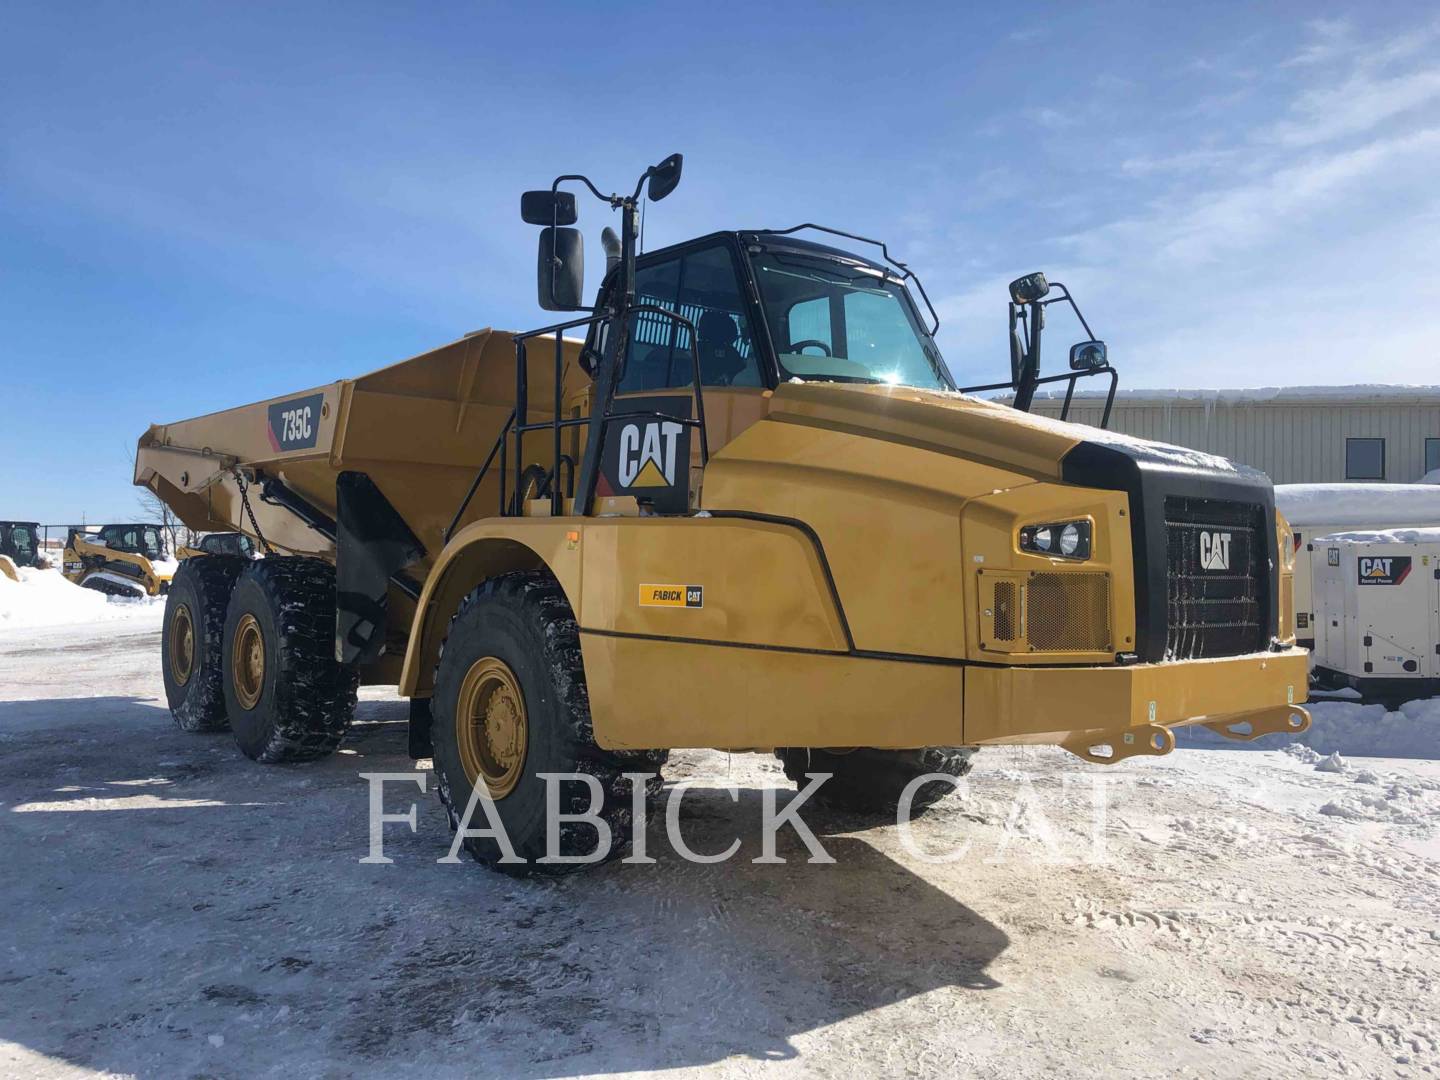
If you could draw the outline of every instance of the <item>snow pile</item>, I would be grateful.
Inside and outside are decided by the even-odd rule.
[[[1319,814],[1351,821],[1370,821],[1406,825],[1428,825],[1440,816],[1440,781],[1424,778],[1389,776],[1383,777],[1368,771],[1353,776],[1357,790],[1342,794],[1319,807]]]
[[[178,560],[171,558],[166,559],[153,559],[149,561],[153,572],[159,577],[173,577],[178,570],[179,566]]]
[[[56,570],[20,568],[18,582],[0,576],[0,631],[130,618],[163,603],[163,598],[124,599],[108,597],[96,591],[81,588],[67,580]]]
[[[1248,744],[1232,741],[1197,724],[1176,730],[1179,745],[1236,748],[1247,746],[1270,750],[1283,749],[1303,762],[1337,772],[1346,768],[1342,757],[1386,757],[1440,759],[1440,698],[1407,702],[1393,713],[1381,705],[1366,705],[1345,701],[1320,701],[1311,703],[1312,727],[1297,737],[1284,733],[1265,736]]]
[[[1274,488],[1276,507],[1293,527],[1317,525],[1336,526],[1359,526],[1440,525],[1440,486],[1425,484],[1390,484],[1334,483],[1279,485]]]

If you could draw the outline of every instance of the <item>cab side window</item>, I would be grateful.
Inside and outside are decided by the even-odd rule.
[[[633,316],[624,369],[618,389],[622,392],[653,390],[679,385],[671,380],[675,366],[690,366],[689,354],[676,347],[675,324],[668,319],[652,312],[642,312]],[[681,260],[677,258],[638,269],[636,273],[636,302],[675,311],[679,285]]]
[[[763,386],[763,382],[732,256],[724,244],[707,247],[637,272],[637,298],[683,315],[696,326],[699,342],[692,342],[689,330],[658,315],[642,312],[636,318],[620,388],[621,392],[690,387],[697,354],[703,386]]]

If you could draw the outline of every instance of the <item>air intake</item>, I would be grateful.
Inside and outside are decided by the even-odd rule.
[[[1026,631],[1030,647],[1037,652],[1111,651],[1109,577],[1106,573],[1075,572],[1071,573],[1036,573],[1029,578],[1025,588]]]
[[[1087,571],[1018,573],[981,571],[980,582],[980,646],[988,651],[1012,654],[1112,652],[1110,580],[1108,573]]]

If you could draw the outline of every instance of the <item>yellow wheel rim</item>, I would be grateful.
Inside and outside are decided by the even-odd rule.
[[[260,627],[254,616],[246,613],[237,626],[232,646],[232,683],[238,701],[246,711],[253,709],[259,701],[263,690],[265,671],[264,638]]]
[[[475,662],[465,676],[460,689],[455,716],[455,732],[461,765],[472,786],[483,781],[491,798],[497,800],[506,796],[514,789],[522,774],[528,743],[528,723],[524,700],[514,673],[502,660],[486,657]]]
[[[181,604],[176,607],[170,629],[168,651],[172,676],[176,684],[182,687],[187,684],[193,672],[195,645],[195,635],[192,617],[188,606]]]

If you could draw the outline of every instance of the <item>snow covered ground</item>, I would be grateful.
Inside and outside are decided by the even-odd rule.
[[[0,628],[0,1076],[567,1076],[619,1072],[796,1076],[1435,1075],[1440,1060],[1440,761],[1359,756],[1333,763],[1319,750],[1210,749],[1191,742],[1169,757],[1095,768],[1052,749],[984,750],[965,792],[918,821],[909,848],[897,829],[807,809],[806,817],[836,862],[812,865],[793,834],[781,834],[782,865],[758,865],[762,789],[785,785],[770,759],[708,752],[677,754],[666,776],[703,780],[682,805],[686,840],[698,851],[717,852],[739,837],[741,854],[724,865],[696,866],[670,851],[660,813],[647,834],[655,865],[617,865],[563,880],[512,880],[471,865],[437,865],[450,840],[437,802],[391,785],[387,810],[418,802],[418,832],[386,825],[387,865],[366,865],[367,771],[424,772],[404,757],[404,702],[366,691],[352,738],[338,755],[314,766],[262,767],[243,759],[225,736],[184,736],[162,707],[157,605],[129,605],[121,617],[76,628]],[[970,844],[964,858],[939,864],[920,856]],[[1337,730],[1365,717],[1336,713]],[[718,785],[739,783],[738,804]]]

